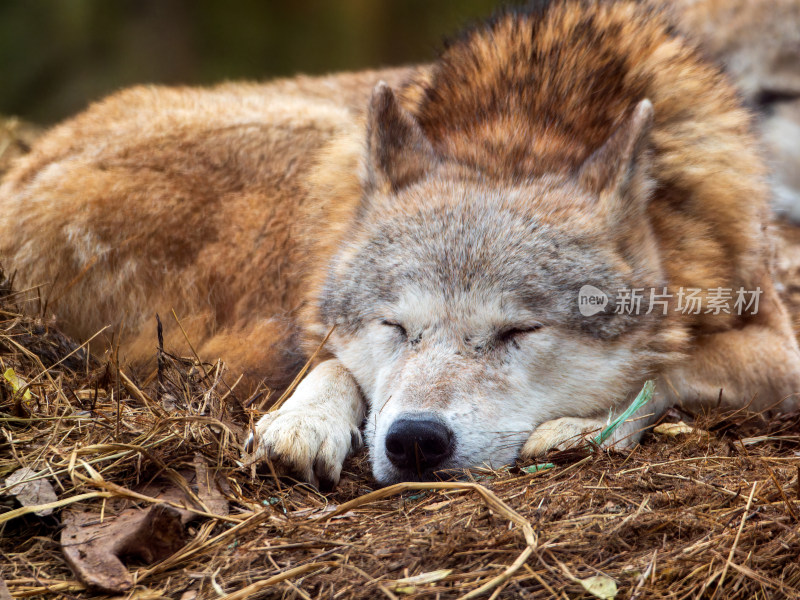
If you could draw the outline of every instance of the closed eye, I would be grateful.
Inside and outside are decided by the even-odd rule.
[[[390,320],[382,319],[380,322],[382,325],[393,328],[405,338],[408,338],[408,334],[405,328],[400,324],[396,322]]]
[[[539,330],[544,326],[540,323],[534,323],[529,325],[519,326],[515,326],[502,329],[495,335],[495,340],[498,345],[511,343],[526,335]]]

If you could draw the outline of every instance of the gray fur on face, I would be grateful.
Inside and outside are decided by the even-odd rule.
[[[500,296],[527,310],[544,324],[580,331],[599,339],[612,339],[632,329],[652,325],[657,315],[615,314],[613,301],[597,314],[587,318],[579,313],[577,299],[581,286],[592,285],[613,295],[616,290],[634,287],[656,287],[661,284],[658,270],[631,267],[597,233],[584,234],[570,223],[553,223],[542,210],[530,210],[530,194],[554,192],[534,186],[497,190],[485,185],[437,183],[413,185],[391,201],[396,205],[386,211],[386,203],[378,203],[353,235],[353,239],[333,263],[322,297],[321,312],[326,323],[355,331],[366,321],[383,318],[380,309],[397,301],[400,295],[412,286],[438,295],[457,308],[455,298]],[[414,197],[415,211],[402,210],[403,201]]]
[[[502,186],[474,177],[445,177],[439,172],[403,189],[375,193],[364,199],[362,217],[329,267],[319,309],[327,326],[338,326],[330,341],[335,355],[355,378],[369,405],[365,429],[376,478],[385,484],[421,475],[395,468],[384,449],[392,422],[420,412],[432,416],[452,431],[452,454],[439,468],[456,468],[478,464],[502,465],[513,461],[522,442],[539,424],[568,413],[577,417],[607,411],[627,394],[620,381],[638,385],[668,358],[669,346],[659,333],[661,314],[617,314],[611,301],[603,312],[587,317],[580,314],[578,296],[582,286],[592,285],[613,295],[617,289],[657,286],[663,277],[658,260],[650,251],[647,223],[622,218],[566,177]]]

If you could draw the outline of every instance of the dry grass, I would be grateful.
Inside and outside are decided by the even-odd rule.
[[[124,499],[145,506],[155,501],[135,490],[157,478],[181,479],[200,454],[224,482],[222,488],[233,509],[228,516],[207,516],[190,527],[190,542],[176,554],[155,565],[132,565],[137,583],[131,598],[286,596],[300,598],[367,598],[409,595],[450,598],[485,589],[486,597],[590,597],[577,580],[600,574],[616,580],[620,598],[767,597],[800,595],[798,479],[800,424],[797,414],[773,419],[742,413],[710,420],[702,415],[672,415],[692,418],[712,435],[649,436],[641,447],[628,454],[573,452],[552,455],[555,467],[532,475],[518,469],[465,474],[465,483],[405,484],[377,491],[363,454],[349,461],[338,490],[324,495],[306,486],[255,475],[239,467],[241,431],[228,410],[236,404],[218,378],[219,367],[164,355],[161,381],[142,387],[108,362],[94,360],[52,328],[20,315],[10,295],[3,297],[0,345],[0,370],[11,368],[29,384],[29,399],[6,383],[1,387],[0,426],[5,446],[0,457],[0,479],[26,465],[54,483],[60,511],[79,503],[112,516]],[[71,575],[58,546],[59,512],[42,518],[13,507],[7,497],[2,526],[3,575],[13,597],[64,595],[71,598],[95,597]],[[397,583],[404,578],[440,570],[431,583]]]
[[[649,434],[632,453],[575,451],[553,454],[554,467],[535,473],[514,469],[466,472],[461,481],[435,484],[404,484],[378,490],[363,453],[347,461],[339,488],[325,495],[307,486],[244,470],[239,463],[243,425],[255,414],[222,383],[222,365],[198,365],[196,360],[162,354],[161,370],[141,380],[117,367],[113,354],[94,359],[43,320],[24,316],[7,281],[0,282],[0,374],[10,368],[28,384],[15,392],[8,382],[0,380],[0,481],[21,467],[30,467],[52,483],[58,497],[54,514],[40,518],[18,505],[0,486],[0,571],[12,597],[102,597],[84,587],[69,570],[58,543],[62,511],[88,506],[109,519],[125,506],[153,504],[144,484],[164,480],[194,490],[186,475],[201,456],[215,475],[232,510],[226,515],[207,510],[189,526],[188,542],[181,550],[156,564],[129,563],[137,584],[123,598],[385,598],[408,597],[592,598],[580,581],[599,574],[616,581],[618,598],[763,598],[800,596],[800,481],[800,417],[794,414],[771,419],[743,412],[712,417],[673,412],[669,420],[685,420],[705,431],[676,436]]]

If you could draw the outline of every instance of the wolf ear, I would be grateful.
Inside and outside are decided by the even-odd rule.
[[[373,190],[395,191],[419,179],[437,158],[434,150],[415,118],[399,104],[391,88],[382,80],[374,88],[368,111],[367,169],[368,187]]]
[[[604,144],[588,158],[580,168],[578,174],[578,181],[584,189],[600,197],[611,195],[618,199],[637,200],[645,200],[648,193],[647,177],[650,159],[648,151],[648,141],[653,119],[653,107],[651,102],[646,99],[638,103],[632,114],[608,139]]]

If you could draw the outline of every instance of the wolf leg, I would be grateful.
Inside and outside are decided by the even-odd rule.
[[[349,453],[361,445],[360,425],[364,418],[365,406],[362,396],[355,381],[348,371],[335,358],[321,363],[304,378],[290,397],[278,410],[268,413],[257,422],[255,429],[255,439],[248,438],[246,448],[251,450],[256,460],[270,460],[281,473],[291,473],[312,484],[335,485],[339,480],[343,462]]]
[[[548,450],[588,445],[610,421],[616,415],[612,414],[601,417],[589,418],[565,417],[544,422],[535,429],[525,443],[520,453],[520,458],[525,459],[544,456]],[[667,399],[666,395],[660,392],[660,386],[657,386],[653,399],[628,420],[618,426],[610,437],[606,439],[603,445],[624,448],[630,447],[638,442],[642,434],[672,402]]]
[[[525,443],[520,453],[520,458],[524,460],[531,458],[544,456],[548,450],[581,445],[588,443],[587,437],[591,436],[595,431],[599,432],[605,424],[600,419],[565,417],[544,422],[534,430]]]

